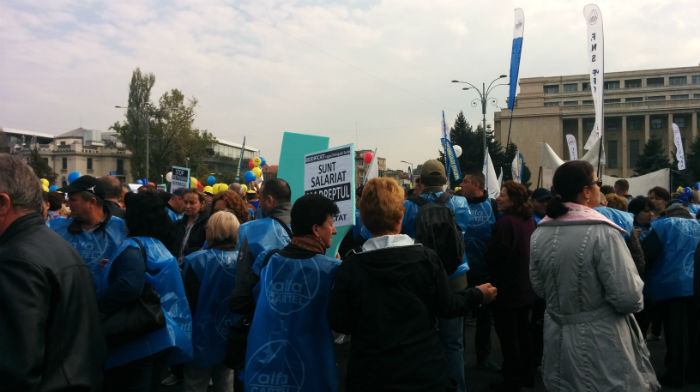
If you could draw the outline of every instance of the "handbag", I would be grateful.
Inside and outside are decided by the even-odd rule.
[[[162,309],[159,294],[152,285],[146,283],[139,297],[134,301],[109,314],[103,316],[101,321],[103,333],[108,347],[118,347],[146,334],[165,327],[166,323],[165,317]],[[133,239],[139,244],[145,263],[147,259],[144,246],[138,239]]]

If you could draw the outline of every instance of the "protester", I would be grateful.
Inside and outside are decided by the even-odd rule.
[[[640,240],[644,240],[648,233],[651,227],[651,223],[655,218],[654,210],[655,208],[651,201],[646,196],[638,196],[631,200],[628,206],[628,211],[634,215],[634,228],[639,234]]]
[[[695,308],[693,283],[694,253],[700,241],[700,224],[684,206],[673,206],[666,209],[666,218],[651,222],[652,230],[642,243],[647,261],[647,282],[649,297],[662,318],[666,345],[665,367],[667,372],[660,380],[662,385],[680,389],[687,383],[700,383],[698,372],[700,349],[698,342],[698,313]]]
[[[374,178],[365,185],[360,207],[363,222],[373,236],[364,243],[360,252],[353,252],[345,259],[339,268],[331,294],[329,319],[334,330],[352,336],[347,382],[347,391],[379,391],[383,390],[406,391],[444,391],[457,386],[457,380],[451,379],[446,359],[436,327],[436,317],[452,318],[466,313],[474,304],[491,302],[496,294],[496,289],[488,283],[465,291],[453,292],[441,261],[435,252],[413,241],[411,237],[400,233],[404,213],[402,188],[392,179]]]
[[[531,199],[533,208],[533,217],[536,224],[540,222],[546,215],[546,209],[549,202],[552,198],[551,192],[545,188],[538,188],[533,191]]]
[[[247,222],[250,218],[246,203],[240,196],[241,195],[229,190],[219,192],[213,197],[210,210],[210,214],[220,211],[227,210],[234,214],[241,224]]]
[[[115,216],[120,218],[124,218],[125,211],[120,207],[119,202],[122,196],[121,191],[122,187],[119,178],[110,175],[101,177],[98,179],[102,184],[105,191],[105,197],[104,204],[107,208],[112,216]]]
[[[198,189],[190,188],[183,191],[184,211],[184,216],[175,223],[174,233],[177,240],[177,245],[173,248],[178,250],[173,253],[181,264],[183,257],[202,248],[206,238],[206,226],[209,216],[204,195],[202,191]]]
[[[607,202],[606,206],[620,211],[627,211],[628,206],[628,202],[626,198],[613,193],[604,196]]]
[[[336,391],[338,386],[332,336],[327,315],[329,297],[335,271],[340,263],[337,259],[325,256],[326,249],[330,247],[335,233],[334,218],[339,211],[335,203],[321,195],[306,195],[297,200],[291,210],[291,223],[293,235],[290,243],[280,250],[269,250],[261,254],[255,262],[253,269],[260,277],[260,289],[247,343],[244,377],[245,391],[271,390]]]
[[[484,188],[485,178],[481,171],[471,171],[465,175],[461,184],[461,192],[467,199],[471,213],[471,217],[464,235],[465,249],[470,268],[467,274],[469,287],[474,287],[488,282],[488,272],[484,256],[488,242],[491,236],[492,227],[496,220],[496,214],[495,201],[487,196]],[[475,329],[474,344],[476,355],[477,367],[483,369],[500,370],[500,366],[489,360],[491,348],[491,311],[490,305],[483,305],[475,308],[476,322]]]
[[[586,206],[594,209],[599,213],[617,225],[624,230],[623,237],[640,276],[642,276],[645,266],[645,260],[640,241],[638,232],[634,230],[634,215],[626,211],[627,203],[625,199],[614,194],[609,194],[605,196],[601,196],[601,200],[605,198],[613,201],[606,206],[601,205],[592,199]],[[615,204],[618,208],[611,207]],[[623,211],[619,208],[625,208]]]
[[[209,379],[213,380],[213,390],[217,392],[233,391],[234,386],[233,371],[221,364],[224,358],[227,329],[238,317],[228,311],[228,298],[234,287],[236,263],[238,253],[235,249],[238,234],[239,222],[235,214],[227,211],[219,211],[210,216],[207,224],[206,237],[209,247],[185,256],[183,266],[183,280],[187,297],[193,317],[192,330],[192,338],[194,351],[193,360],[184,366],[184,374],[183,391],[188,392],[206,392],[209,384]]]
[[[254,300],[251,294],[254,286],[259,281],[259,275],[254,272],[252,267],[258,255],[266,250],[278,249],[282,248],[290,242],[291,234],[289,227],[291,220],[290,214],[291,208],[291,190],[287,182],[281,179],[272,179],[264,182],[261,191],[260,207],[266,218],[249,221],[240,226],[236,248],[239,252],[239,258],[237,263],[236,284],[231,300],[231,312],[242,314],[252,314]]]
[[[629,194],[629,182],[625,179],[618,179],[614,184],[614,192],[616,195],[625,199],[626,203],[629,203],[632,199],[634,197]],[[611,208],[616,208],[615,206]]]
[[[503,382],[492,386],[492,390],[505,391],[517,391],[522,387],[532,387],[534,382],[533,377],[534,364],[531,340],[530,317],[535,298],[529,279],[530,236],[536,228],[532,213],[532,207],[528,199],[527,189],[522,185],[510,180],[504,183],[497,200],[498,210],[504,213],[493,227],[492,234],[487,247],[485,257],[489,278],[499,290],[498,298],[491,304],[495,328],[500,341],[503,358],[502,370]]]
[[[656,186],[648,191],[648,197],[654,206],[654,212],[657,217],[661,217],[665,216],[665,210],[668,205],[670,201],[670,193],[664,187]]]
[[[126,237],[124,219],[112,216],[104,204],[105,194],[102,183],[92,176],[86,175],[77,179],[62,190],[68,194],[68,201],[71,212],[70,219],[56,219],[48,221],[48,225],[76,249],[90,269],[98,292],[102,289],[103,260],[110,257]]]
[[[184,202],[183,198],[184,190],[185,189],[181,188],[172,192],[166,204],[166,208],[169,216],[172,222],[175,222],[182,218],[184,211]]]
[[[162,374],[168,363],[180,363],[192,358],[192,345],[190,337],[191,316],[186,300],[177,262],[165,246],[171,239],[170,220],[165,211],[163,203],[157,195],[149,192],[136,194],[128,194],[125,201],[126,207],[125,219],[129,237],[124,241],[105,266],[104,281],[105,290],[99,293],[98,304],[102,313],[108,318],[132,307],[152,287],[160,297],[162,311],[167,314],[165,326],[147,333],[137,334],[126,341],[111,344],[104,377],[104,391],[158,391]]]
[[[451,378],[457,380],[458,386],[457,391],[462,392],[466,391],[466,382],[464,376],[464,349],[463,334],[464,324],[463,317],[455,317],[450,319],[439,319],[439,326],[440,335],[448,360]],[[420,179],[423,189],[419,197],[431,203],[439,202],[444,192],[447,179],[444,165],[436,160],[428,160],[422,165]],[[451,197],[444,203],[452,212],[461,235],[459,239],[464,241],[464,236],[471,218],[469,207],[465,199],[461,197]],[[405,211],[401,229],[401,233],[406,234],[412,238],[416,238],[416,221],[419,211],[418,200],[405,200],[404,205]],[[450,283],[455,291],[463,291],[467,286],[466,273],[469,269],[466,252],[462,251],[462,261],[456,271],[449,271]]]
[[[21,159],[0,153],[0,297],[3,301],[0,310],[0,389],[10,391],[98,390],[101,384],[105,353],[91,273],[77,252],[52,230],[46,227],[40,214],[42,201],[41,184],[31,168]]]
[[[583,161],[571,161],[563,164],[556,171],[553,178],[553,190],[556,196],[549,204],[546,218],[541,221],[531,239],[530,278],[534,291],[546,300],[543,372],[544,385],[549,391],[570,390],[607,390],[654,391],[660,388],[649,359],[649,353],[632,313],[640,311],[643,305],[642,290],[643,285],[617,225],[587,206],[598,202],[600,197],[600,183],[590,163]]]
[[[65,198],[64,194],[54,191],[50,191],[52,192],[48,192],[48,196],[49,208],[47,212],[48,216],[48,220],[63,218],[61,211],[64,206]]]

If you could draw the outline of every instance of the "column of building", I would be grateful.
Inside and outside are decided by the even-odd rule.
[[[627,143],[628,138],[627,131],[627,117],[623,115],[621,118],[621,143],[622,177],[628,177],[628,148]]]

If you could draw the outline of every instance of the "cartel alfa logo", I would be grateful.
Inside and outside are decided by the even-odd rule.
[[[267,343],[254,352],[246,364],[246,369],[249,369],[250,373],[246,372],[246,386],[253,392],[268,392],[272,391],[279,392],[300,392],[304,384],[305,376],[305,365],[298,351],[286,340],[276,340]]]
[[[319,290],[320,276],[320,272],[319,267],[315,260],[310,259],[302,262],[280,262],[277,260],[271,260],[266,277],[266,285],[267,289],[265,291],[268,302],[273,310],[283,315],[287,315],[304,309],[312,300]]]

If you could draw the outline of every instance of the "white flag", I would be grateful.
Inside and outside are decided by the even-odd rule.
[[[686,168],[685,159],[682,141],[680,130],[677,124],[673,122],[672,126],[674,137],[674,142],[676,149],[676,158],[678,162],[678,170],[683,170]]]
[[[516,150],[515,158],[512,162],[511,169],[512,180],[518,183],[521,183],[521,176],[523,165],[523,156]]]
[[[570,160],[577,160],[578,156],[576,140],[575,136],[571,134],[567,134],[566,137],[568,148],[569,148]]]
[[[376,153],[377,149],[375,148],[372,159],[367,170],[363,183],[364,184],[366,184],[370,179],[374,178],[379,177],[378,170],[377,155]]]
[[[500,192],[500,185],[499,180],[496,174],[490,155],[487,150],[485,155],[483,167],[483,173],[486,179],[486,183],[485,186],[489,197],[496,198]]]
[[[604,97],[603,99],[604,85],[604,53],[603,26],[602,15],[597,5],[593,4],[589,4],[584,7],[584,17],[587,24],[587,49],[590,74],[590,89],[593,100],[595,112],[595,119],[594,126],[589,137],[584,146],[585,150],[590,150],[595,142],[599,139],[603,137],[603,122],[604,116],[603,109]]]

